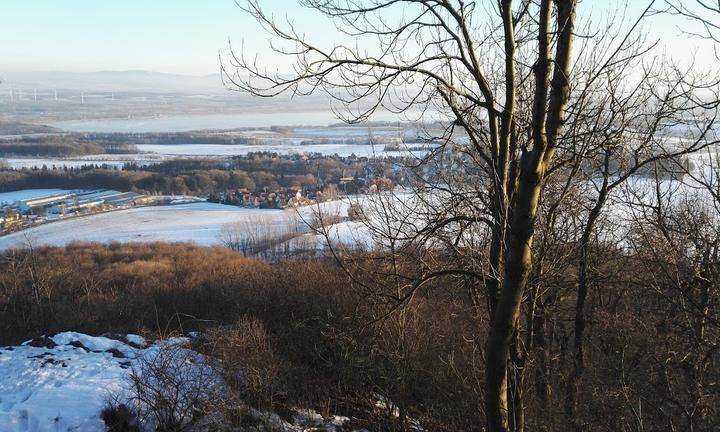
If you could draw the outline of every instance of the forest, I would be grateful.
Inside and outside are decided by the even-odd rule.
[[[244,188],[255,193],[276,191],[294,186],[320,190],[326,185],[337,185],[341,177],[350,176],[364,177],[370,173],[380,178],[400,179],[400,174],[392,170],[394,161],[390,160],[373,162],[363,159],[316,155],[310,159],[272,154],[254,153],[249,155],[234,157],[230,162],[210,159],[177,159],[165,161],[152,165],[125,164],[123,171],[95,164],[76,168],[45,167],[41,169],[0,169],[0,191],[40,188],[91,189],[112,189],[120,191],[132,191],[145,194],[188,195],[206,196],[221,194],[229,190]]]
[[[89,140],[70,135],[52,135],[48,136],[27,136],[19,138],[14,138],[0,141],[0,157],[25,156],[66,157],[99,154],[115,154],[132,153],[137,151],[134,145],[124,142],[118,143],[110,141]]]

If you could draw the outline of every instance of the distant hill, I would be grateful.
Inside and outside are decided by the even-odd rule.
[[[0,136],[22,135],[31,134],[54,133],[59,133],[63,132],[63,130],[44,125],[38,125],[0,119]]]
[[[116,71],[103,71],[86,73],[78,72],[9,72],[5,73],[0,70],[0,76],[3,88],[45,89],[95,91],[136,92],[201,94],[218,93],[226,91],[222,85],[220,74],[198,76],[171,74],[140,70]]]

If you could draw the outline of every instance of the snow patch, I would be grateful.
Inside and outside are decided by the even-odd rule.
[[[168,356],[179,355],[171,364],[174,372],[181,374],[180,382],[210,382],[193,379],[196,373],[214,375],[205,357],[182,346],[188,342],[188,338],[171,338],[148,345],[145,339],[137,335],[91,336],[76,332],[64,332],[49,337],[44,336],[25,342],[19,346],[0,348],[0,432],[49,432],[66,431],[103,432],[107,429],[101,418],[101,412],[113,400],[122,401],[133,394],[128,380],[133,369],[142,373],[147,362],[164,355],[163,364],[168,364]],[[312,430],[334,432],[350,419],[340,416],[324,417],[313,410],[295,409],[291,424],[274,413],[250,409],[251,415],[274,430],[297,432]],[[153,380],[152,374],[147,378]]]
[[[120,341],[104,337],[94,337],[74,332],[65,332],[49,337],[26,342],[20,346],[0,348],[0,430],[10,432],[78,431],[101,432],[107,430],[99,415],[110,395],[121,391],[124,382],[128,377],[133,360],[144,351],[130,346]],[[133,335],[132,339],[137,342],[144,339]]]

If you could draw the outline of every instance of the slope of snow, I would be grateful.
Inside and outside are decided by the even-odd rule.
[[[189,197],[179,197],[171,202],[183,204],[167,206],[142,207],[76,217],[36,226],[0,237],[0,251],[12,248],[20,248],[30,246],[63,246],[75,241],[103,243],[160,242],[190,242],[204,246],[222,245],[221,233],[229,226],[239,224],[259,233],[284,232],[299,227],[305,234],[288,241],[291,250],[326,249],[328,239],[311,231],[306,225],[312,223],[318,213],[324,217],[338,217],[342,221],[328,227],[328,238],[335,245],[351,248],[360,247],[372,250],[383,243],[378,239],[374,239],[368,227],[361,223],[346,220],[350,202],[362,205],[370,214],[375,210],[368,196],[354,196],[324,203],[285,210],[273,210],[246,208],[205,202],[195,203],[188,201]],[[393,200],[407,199],[407,194],[400,192]],[[396,212],[406,212],[411,210],[400,208]],[[372,223],[382,225],[385,221],[379,220]],[[249,228],[257,225],[262,227],[256,230]]]
[[[21,346],[0,348],[0,430],[7,432],[81,431],[94,432],[107,430],[99,415],[111,394],[120,391],[129,373],[132,359],[144,351],[121,342],[103,337],[92,337],[68,331],[49,338],[34,340],[32,344],[46,346],[30,346],[27,342]],[[143,340],[138,336],[133,336],[134,343]]]
[[[61,246],[76,241],[105,243],[114,242],[192,242],[201,245],[215,245],[220,244],[219,234],[226,223],[257,223],[258,219],[262,219],[263,223],[276,224],[287,223],[288,212],[280,210],[268,210],[250,209],[211,203],[194,203],[168,206],[143,207],[79,217],[41,225],[8,235],[0,237],[0,250],[28,245],[38,246],[42,245]]]
[[[325,233],[308,233],[290,242],[299,250],[316,249],[322,250],[332,246],[336,252],[358,248],[370,250],[377,248],[380,244],[372,238],[368,228],[364,223],[352,221],[345,221],[326,227]]]
[[[17,346],[0,348],[0,432],[103,432],[107,430],[100,413],[112,400],[131,400],[134,394],[128,380],[132,372],[143,373],[142,363],[180,352],[180,362],[164,363],[172,365],[166,371],[180,380],[192,378],[201,370],[216,376],[205,357],[183,346],[188,338],[174,338],[149,344],[141,336],[127,335],[118,337],[124,341],[103,337],[95,337],[75,332],[63,332],[50,337],[40,337]],[[292,424],[284,421],[275,413],[251,410],[252,415],[274,429],[289,432],[300,432],[308,430],[336,431],[347,421],[348,417],[334,416],[326,419],[313,410],[296,409]],[[141,425],[142,432],[151,432],[155,428],[151,421]],[[145,378],[152,381],[152,375]],[[188,391],[195,392],[195,386]],[[174,347],[170,351],[164,347]]]

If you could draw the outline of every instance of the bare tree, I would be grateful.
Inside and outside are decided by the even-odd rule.
[[[675,157],[709,145],[707,133],[715,117],[700,112],[717,108],[698,96],[698,90],[712,89],[713,79],[696,81],[688,72],[642,61],[654,44],[646,43],[639,31],[640,21],[651,11],[652,0],[641,16],[628,20],[619,19],[600,26],[590,18],[578,23],[576,0],[542,0],[474,2],[443,0],[305,0],[301,3],[327,16],[340,32],[352,38],[375,42],[362,48],[338,43],[327,48],[306,38],[292,23],[282,24],[266,14],[256,0],[250,0],[241,5],[276,39],[272,49],[295,60],[292,74],[269,73],[256,61],[234,51],[222,70],[229,87],[265,98],[287,93],[302,95],[323,91],[339,103],[338,116],[349,122],[361,122],[380,109],[409,115],[416,109],[441,113],[443,127],[425,131],[427,138],[445,143],[416,164],[419,188],[430,193],[419,193],[399,213],[382,206],[380,231],[389,241],[388,264],[393,279],[409,280],[396,263],[399,256],[411,254],[424,263],[412,282],[402,284],[392,298],[394,310],[404,307],[427,280],[451,276],[462,279],[473,304],[486,307],[488,323],[478,328],[477,341],[485,340],[485,413],[489,431],[523,430],[524,422],[520,334],[535,255],[533,242],[542,199],[552,178],[569,179],[554,199],[561,204],[573,184],[571,180],[583,172],[595,189],[582,237],[587,257],[590,235],[611,191],[654,160]],[[576,327],[577,375],[581,374],[586,276],[579,276]],[[702,132],[670,149],[668,136],[656,138],[669,121]],[[442,250],[459,260],[436,260],[432,251]],[[579,266],[580,273],[587,274],[587,258]],[[408,212],[421,216],[410,220]]]
[[[720,252],[717,247],[720,236],[720,214],[717,210],[717,199],[713,194],[715,188],[703,189],[708,186],[717,184],[717,166],[710,171],[699,169],[687,170],[695,178],[698,171],[708,174],[702,188],[693,179],[681,181],[656,177],[630,190],[630,199],[634,201],[630,242],[639,260],[648,271],[647,290],[644,295],[649,299],[647,309],[657,309],[658,330],[663,341],[645,355],[651,359],[645,367],[653,371],[666,391],[653,398],[651,392],[647,397],[653,405],[665,407],[663,415],[672,428],[676,423],[684,430],[711,430],[717,427],[718,404],[717,353],[720,346],[720,322],[718,312],[720,273]]]
[[[656,12],[660,13],[664,12],[677,16],[685,18],[693,25],[689,26],[682,26],[683,30],[688,34],[713,41],[717,43],[720,42],[720,3],[715,0],[687,0],[683,1],[673,0],[664,0],[658,8]]]

